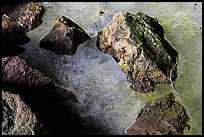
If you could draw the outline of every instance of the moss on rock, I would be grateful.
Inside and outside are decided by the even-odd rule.
[[[126,73],[128,81],[132,82],[132,88],[137,91],[146,92],[153,91],[153,84],[164,83],[170,83],[170,72],[176,61],[178,54],[164,38],[164,31],[162,27],[158,22],[156,18],[149,17],[141,12],[138,12],[134,14],[126,12],[119,12],[113,16],[112,21],[106,25],[102,32],[99,33],[98,38],[98,46],[103,52],[111,54],[115,58],[122,70],[122,71]],[[176,77],[176,69],[173,70],[172,77],[173,81]]]
[[[188,117],[183,107],[180,103],[176,102],[174,98],[173,93],[170,93],[170,94],[163,98],[157,99],[150,102],[144,106],[144,107],[138,115],[137,119],[136,120],[127,131],[128,131],[128,134],[141,135],[182,135],[185,128],[190,128],[190,127],[187,123],[189,118]]]

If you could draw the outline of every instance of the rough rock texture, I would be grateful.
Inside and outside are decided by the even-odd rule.
[[[162,26],[158,24],[158,20],[154,18],[148,16],[140,12],[133,14],[126,12],[119,12],[113,16],[112,21],[105,26],[102,32],[99,33],[98,38],[98,47],[103,51],[112,55],[118,63],[122,70],[126,73],[128,81],[132,82],[132,88],[137,91],[146,92],[153,91],[153,87],[152,84],[161,83],[170,83],[170,71],[173,67],[176,61],[177,53],[169,44],[163,37],[164,32]],[[175,68],[172,74],[172,79],[176,79],[176,70]]]
[[[35,115],[27,105],[20,99],[19,95],[14,94],[7,92],[2,91],[2,115],[3,113],[2,122],[2,135],[33,135],[34,133],[34,128],[38,125],[37,123],[38,121]]]
[[[40,47],[54,52],[58,54],[66,55],[71,55],[75,54],[76,50],[78,45],[85,42],[88,39],[90,39],[89,35],[87,35],[85,31],[76,24],[69,19],[63,16],[61,16],[56,22],[52,29],[40,42]]]
[[[3,16],[2,14],[2,49],[2,54],[3,58],[5,56],[15,55],[20,53],[24,51],[24,48],[18,46],[21,44],[24,44],[28,42],[30,40],[27,36],[23,28],[14,20],[4,14]]]
[[[17,56],[12,56],[14,57],[8,57],[2,58],[2,77],[3,87],[6,88],[8,84],[11,88],[14,87],[19,87],[19,89],[28,88],[38,89],[38,87],[41,91],[43,89],[50,90],[50,92],[56,92],[56,94],[59,94],[60,98],[74,101],[75,102],[77,102],[77,100],[75,96],[70,92],[56,86],[54,84],[50,78],[46,76],[38,70],[31,67],[27,64],[25,60]],[[19,94],[21,93],[17,92],[15,92]],[[9,86],[8,89],[10,89]]]
[[[56,86],[49,77],[47,77],[36,69],[30,67],[25,61],[25,60],[17,56],[12,57],[7,57],[2,59],[2,86],[5,91],[12,93],[18,94],[22,100],[26,103],[31,110],[31,112],[36,114],[37,120],[40,121],[35,128],[32,134],[46,135],[55,134],[81,134],[86,132],[91,133],[87,130],[91,130],[94,128],[90,125],[84,126],[85,123],[83,119],[80,119],[78,115],[74,112],[74,108],[71,104],[79,102],[78,100],[72,92]],[[4,128],[6,130],[10,127],[12,127],[15,125],[12,123],[4,122]],[[23,133],[11,132],[8,134],[30,134],[30,130],[26,129]],[[21,129],[17,124],[15,129]],[[12,110],[11,114],[12,116],[14,112]],[[6,107],[4,102],[3,107]],[[5,114],[6,119],[8,114]],[[8,132],[5,131],[5,135]],[[13,120],[13,118],[10,119]]]
[[[128,130],[128,134],[133,135],[182,135],[185,128],[190,128],[190,127],[187,123],[189,118],[186,114],[184,109],[180,103],[176,102],[174,98],[173,93],[170,93],[169,95],[161,99],[151,101],[150,103],[146,104],[139,114],[135,122],[131,126]]]
[[[42,4],[38,2],[21,2],[23,3],[19,3],[11,7],[6,13],[6,14],[20,23],[24,27],[26,31],[28,31],[33,29],[40,25],[42,22],[42,17],[43,15],[45,10]]]
[[[8,83],[21,85],[29,87],[30,86],[40,86],[45,85],[51,82],[51,79],[45,76],[45,75],[41,73],[36,69],[31,68],[25,61],[24,59],[18,57],[18,56],[14,56],[12,57],[8,57],[2,58],[2,79],[3,81]]]

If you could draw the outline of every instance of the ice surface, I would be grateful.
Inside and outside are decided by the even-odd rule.
[[[77,106],[78,113],[83,117],[88,117],[97,120],[97,124],[104,127],[104,132],[111,134],[123,134],[125,129],[138,112],[143,104],[138,99],[134,94],[130,94],[134,91],[130,88],[130,83],[126,81],[126,76],[121,70],[116,62],[111,56],[104,53],[98,50],[96,46],[96,38],[92,38],[94,39],[89,40],[83,44],[79,45],[76,54],[71,56],[67,55],[63,56],[57,55],[43,49],[36,50],[32,49],[32,54],[27,54],[23,53],[22,56],[26,59],[32,60],[36,57],[39,61],[34,63],[30,62],[34,66],[39,68],[50,77],[51,77],[56,84],[68,90],[73,92],[77,97],[80,103]],[[27,48],[27,52],[29,52],[29,48]]]
[[[162,97],[171,92],[171,85],[166,85],[156,86],[155,91],[145,95],[135,92],[130,88],[125,76],[112,57],[99,51],[94,45],[95,39],[89,41],[85,44],[79,46],[75,55],[71,56],[56,55],[55,53],[39,48],[39,41],[50,31],[58,17],[63,15],[68,17],[81,26],[91,37],[95,37],[98,31],[102,30],[103,26],[111,20],[113,15],[119,11],[135,12],[140,11],[153,17],[156,17],[164,28],[165,32],[165,37],[178,52],[179,56],[178,63],[178,77],[175,82],[175,87],[180,93],[175,95],[177,99],[184,106],[190,118],[191,129],[184,134],[202,134],[202,74],[202,51],[202,3],[195,2],[179,2],[175,3],[171,2],[143,2],[130,2],[126,3],[122,2],[99,2],[89,3],[83,2],[79,3],[71,2],[42,2],[46,10],[43,19],[42,25],[27,33],[32,40],[25,45],[26,51],[21,56],[32,66],[40,70],[52,78],[55,83],[71,91],[76,95],[80,102],[76,106],[79,114],[83,117],[91,118],[95,123],[104,128],[104,132],[112,134],[123,134],[124,131],[137,115],[139,111],[148,101]],[[100,11],[105,13],[99,16]]]

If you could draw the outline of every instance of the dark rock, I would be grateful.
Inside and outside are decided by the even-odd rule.
[[[22,53],[24,50],[25,49],[21,47],[18,45],[22,45],[26,43],[31,39],[29,38],[28,38],[23,28],[14,20],[4,14],[2,17],[2,55],[3,57],[8,56],[10,56]]]
[[[20,23],[24,27],[26,31],[29,31],[39,26],[42,22],[42,17],[44,13],[45,10],[42,4],[38,2],[21,2],[23,3],[19,3],[11,7],[6,13],[8,16],[14,19]]]
[[[66,90],[56,86],[55,85],[50,78],[46,76],[38,70],[31,67],[27,64],[25,60],[17,56],[12,56],[14,57],[8,57],[2,58],[2,78],[3,84],[5,83],[8,85],[14,85],[20,88],[31,88],[36,89],[36,88],[41,90],[43,89],[48,90],[53,92],[63,100],[68,101],[73,100],[71,101],[77,102],[77,100],[76,96],[72,93]],[[7,86],[5,85],[4,85],[5,87]]]
[[[102,16],[104,13],[104,11],[100,11],[99,14],[99,16]]]
[[[23,101],[31,110],[31,112],[36,114],[37,119],[41,123],[37,123],[32,134],[48,135],[51,134],[80,134],[82,131],[82,122],[75,112],[74,113],[73,103],[78,103],[78,100],[74,94],[70,91],[68,91],[55,85],[49,77],[47,77],[38,70],[31,67],[26,63],[24,59],[14,56],[16,57],[7,57],[2,59],[2,86],[3,90],[9,92],[13,93],[18,94]],[[8,122],[4,122],[4,127],[6,131],[10,127],[11,127]],[[4,133],[6,134],[9,132],[9,134],[21,134],[20,133],[5,131]],[[30,130],[24,129],[27,130],[21,133],[23,134],[29,132],[30,135]],[[4,119],[9,119],[7,114]],[[6,105],[4,102],[3,107]],[[12,116],[10,121],[13,120]],[[13,126],[13,123],[10,124]]]
[[[15,56],[13,57],[8,57],[2,58],[2,80],[5,82],[13,84],[16,84],[29,87],[30,86],[40,86],[45,85],[51,82],[51,79],[48,77],[47,77],[36,69],[31,68],[25,61],[24,59],[17,57],[19,56]]]
[[[38,121],[35,115],[27,105],[20,99],[19,95],[14,94],[7,92],[2,91],[2,115],[3,113],[2,122],[2,135],[34,135],[34,128],[38,125]]]
[[[127,131],[129,135],[182,135],[185,128],[190,128],[190,127],[187,123],[189,119],[185,112],[184,108],[180,103],[176,102],[172,93],[169,94],[169,95],[163,98],[156,100],[151,101],[150,103],[146,104],[139,114],[135,121]]]
[[[43,48],[54,52],[58,54],[67,55],[71,55],[75,54],[78,45],[85,42],[86,40],[90,39],[89,35],[87,35],[85,31],[76,24],[69,19],[63,16],[61,16],[56,22],[52,29],[40,42],[40,48]]]
[[[169,44],[163,37],[164,31],[161,25],[159,24],[157,19],[148,16],[140,12],[133,14],[129,13],[119,12],[113,16],[112,21],[105,26],[102,32],[99,33],[98,38],[98,44],[99,49],[107,53],[112,55],[118,63],[122,70],[122,71],[126,73],[127,78],[132,84],[132,88],[137,91],[144,92],[148,92],[153,91],[153,84],[164,83],[170,83],[170,72],[176,62],[177,54],[178,54]],[[174,69],[172,75],[172,80],[176,79],[176,69]]]

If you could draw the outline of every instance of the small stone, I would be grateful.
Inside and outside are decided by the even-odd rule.
[[[178,102],[176,102],[172,93],[171,92],[168,96],[155,100],[152,101],[145,105],[140,112],[137,117],[136,120],[126,132],[130,135],[183,135],[183,131],[186,127],[188,130],[190,126],[187,123],[189,119],[187,115],[183,106]]]
[[[86,40],[90,39],[90,36],[81,28],[76,24],[66,17],[65,16],[61,16],[56,22],[52,29],[40,42],[40,48],[43,48],[54,52],[61,55],[71,55],[75,54],[78,45],[85,42]]]
[[[99,14],[99,16],[102,16],[104,13],[104,11],[100,11]]]
[[[164,31],[161,25],[159,24],[157,19],[148,16],[140,12],[134,14],[126,12],[119,12],[113,16],[113,19],[104,27],[103,31],[98,34],[98,48],[104,52],[112,55],[113,57],[118,63],[123,72],[126,72],[127,80],[132,83],[132,87],[135,91],[144,92],[148,92],[153,91],[153,84],[164,83],[170,83],[170,71],[174,65],[178,54],[164,38]],[[176,77],[176,69],[174,69],[172,77],[173,81]]]
[[[43,15],[45,10],[42,4],[38,2],[24,2],[17,4],[10,8],[6,13],[6,14],[20,23],[24,27],[26,31],[29,31],[39,26],[42,22],[42,17]]]

